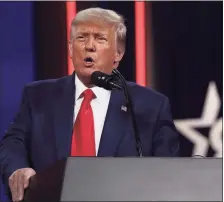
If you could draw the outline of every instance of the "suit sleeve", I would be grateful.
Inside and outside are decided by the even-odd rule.
[[[26,88],[24,88],[19,112],[16,115],[13,121],[11,122],[9,127],[0,143],[0,169],[3,182],[6,186],[8,189],[8,179],[13,172],[18,169],[26,167],[29,167],[29,164],[27,154],[27,140],[30,129],[31,120],[30,115],[30,110],[26,95]]]
[[[157,119],[154,133],[153,146],[153,154],[154,156],[163,157],[177,157],[180,155],[179,152],[179,136],[174,124],[171,113],[170,108],[169,100],[165,96],[165,98],[160,109]]]

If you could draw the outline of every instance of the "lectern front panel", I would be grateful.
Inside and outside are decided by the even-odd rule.
[[[72,157],[67,159],[67,162],[61,196],[61,201],[222,201],[222,159],[208,158],[203,159],[197,158],[84,158]]]

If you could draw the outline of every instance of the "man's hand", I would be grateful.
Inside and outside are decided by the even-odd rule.
[[[23,168],[15,171],[9,178],[9,185],[12,195],[12,199],[14,202],[21,201],[23,199],[24,195],[24,189],[26,189],[29,185],[29,181],[30,177],[36,174],[36,172],[31,168]]]

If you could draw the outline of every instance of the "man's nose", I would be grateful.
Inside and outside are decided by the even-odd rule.
[[[93,38],[89,38],[86,43],[85,47],[86,51],[88,51],[92,52],[96,51],[95,43]]]

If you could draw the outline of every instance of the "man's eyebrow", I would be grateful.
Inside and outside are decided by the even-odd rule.
[[[97,33],[95,34],[106,36],[109,34],[106,32],[101,32],[103,31]]]
[[[101,35],[107,36],[108,34],[109,33],[105,31],[93,32],[93,33],[86,31],[77,31],[76,34],[80,34],[87,35],[88,34]]]
[[[90,34],[88,32],[84,31],[77,31],[76,34]]]

